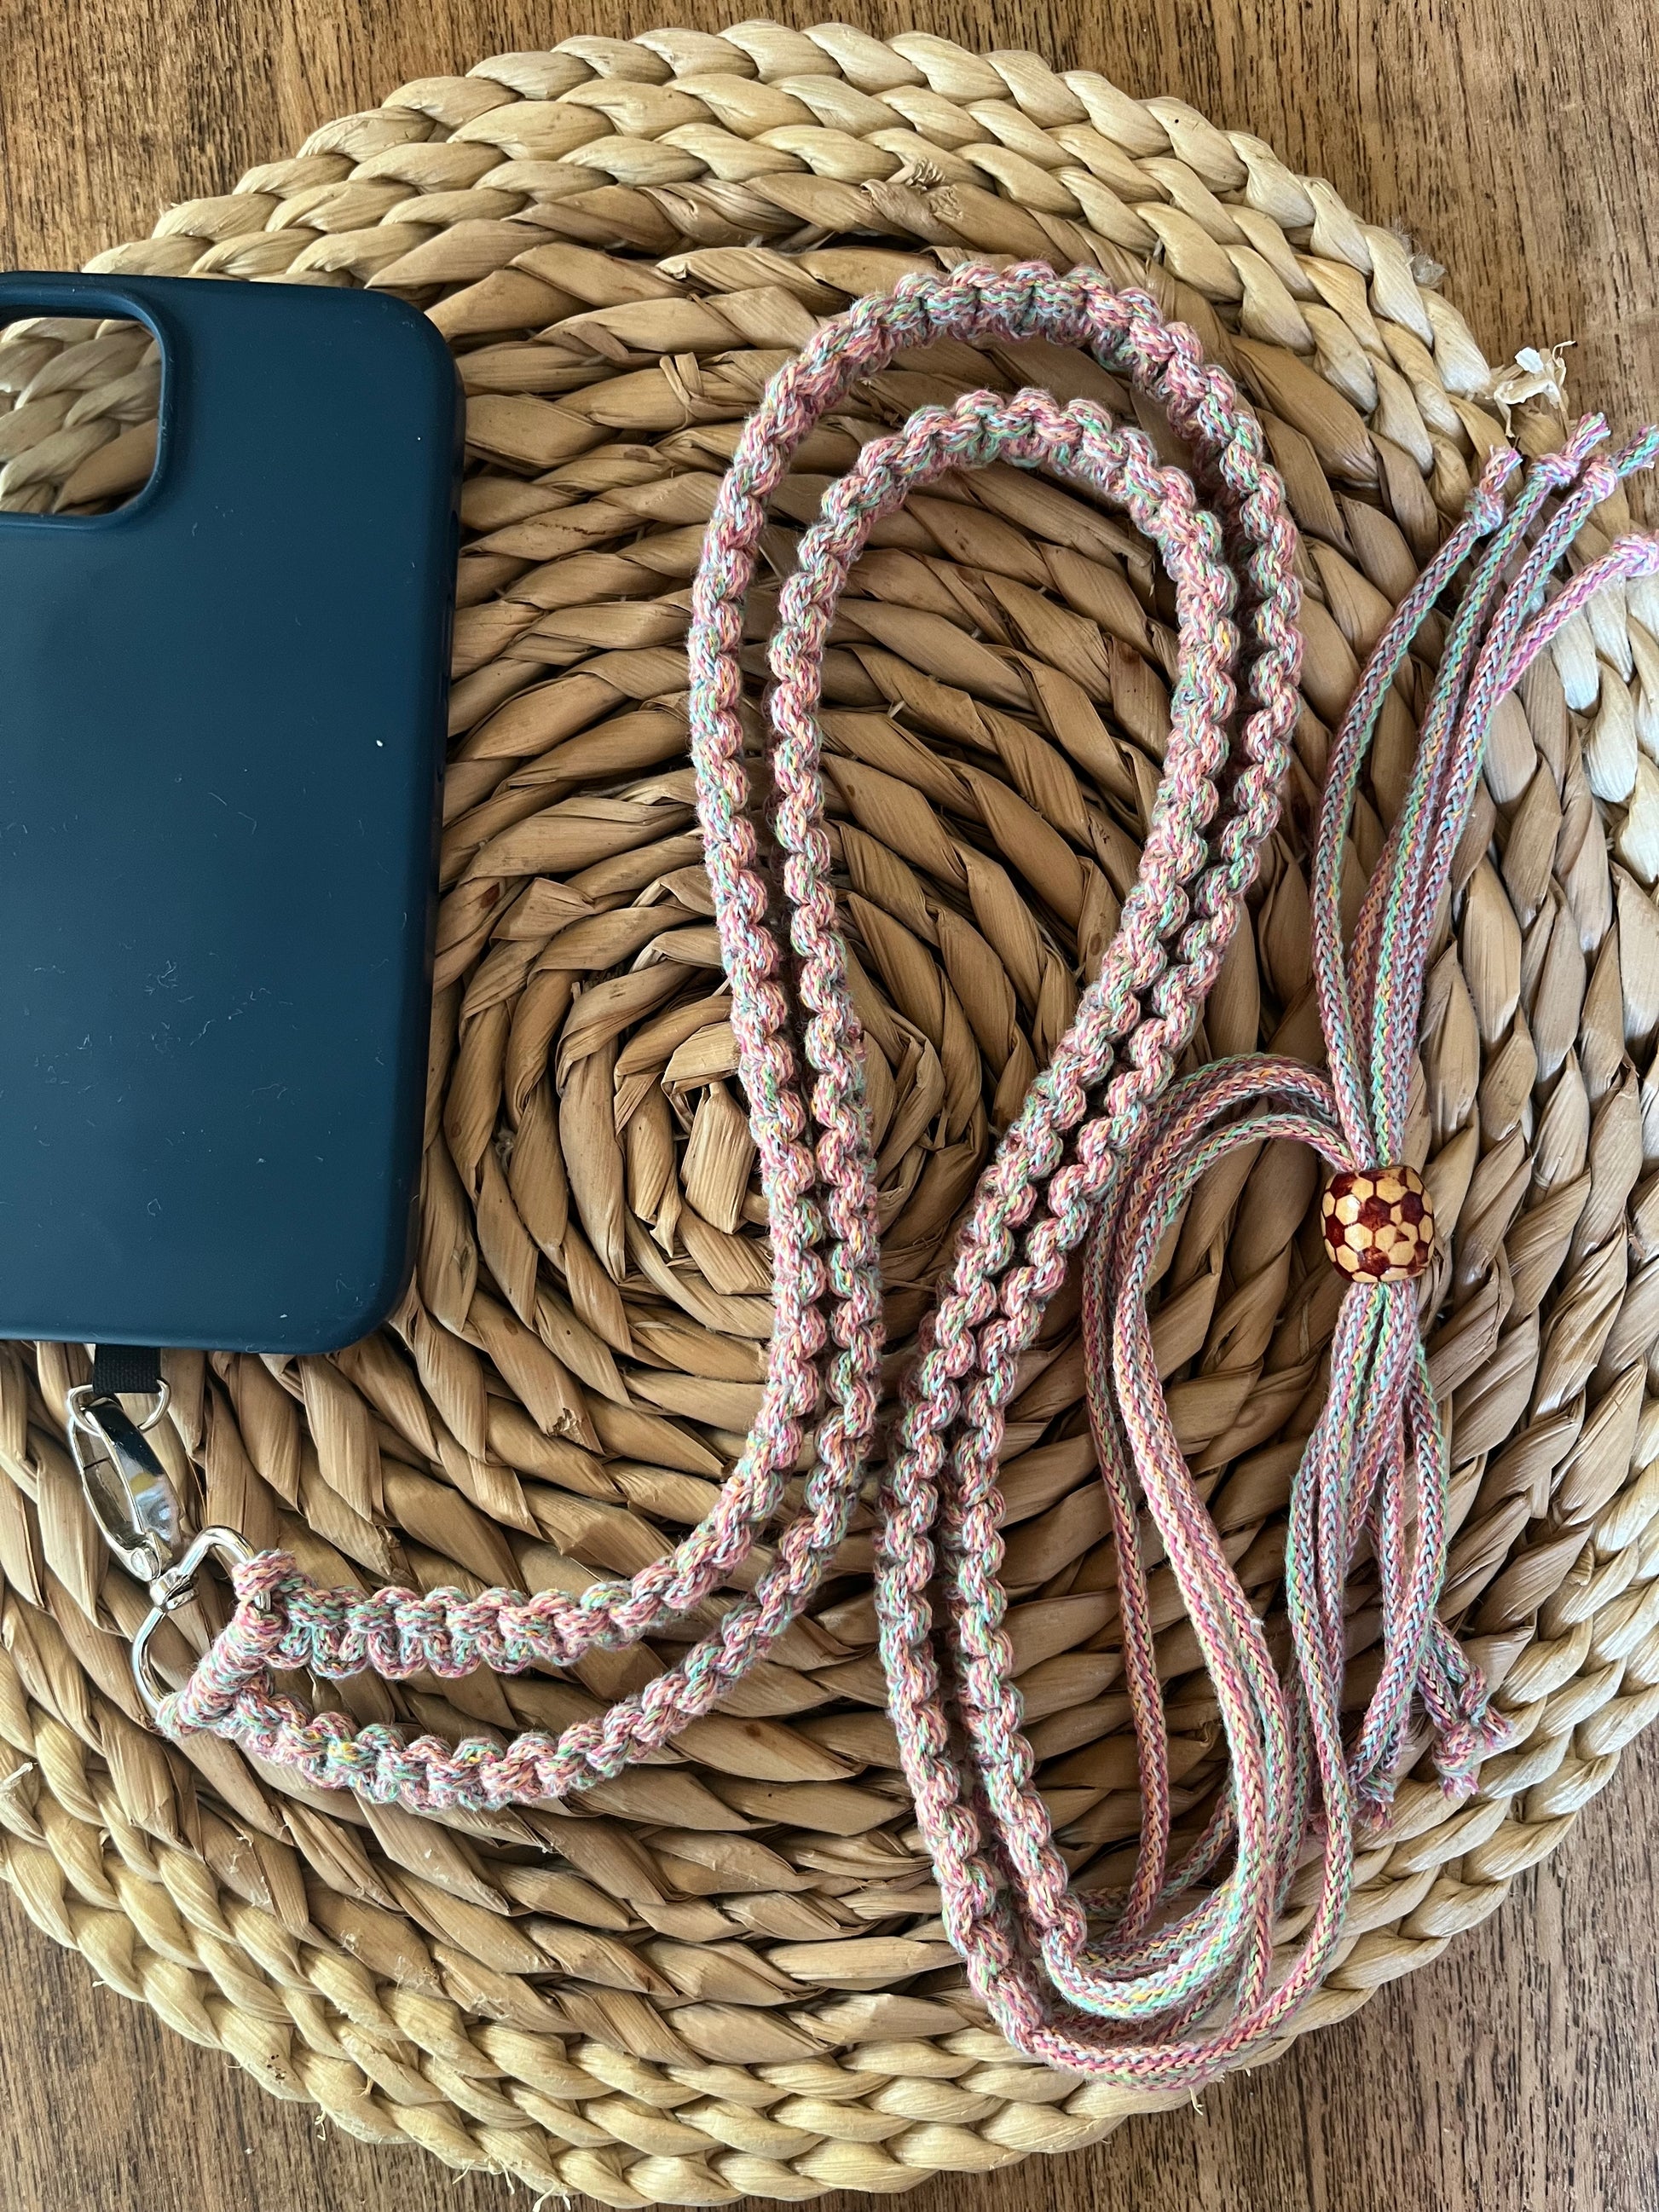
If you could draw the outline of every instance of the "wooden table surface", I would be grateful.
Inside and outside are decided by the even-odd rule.
[[[1439,259],[1491,357],[1571,337],[1571,392],[1626,425],[1659,411],[1659,114],[1652,87],[1653,18],[1640,0],[1004,0],[1004,4],[790,7],[774,9],[802,25],[836,11],[883,35],[920,24],[975,48],[1030,46],[1060,65],[1098,68],[1135,94],[1178,94],[1224,125],[1247,126]],[[1138,2120],[1090,2153],[921,2185],[906,2200],[919,2211],[1206,2212],[1625,2212],[1659,2203],[1659,1746],[1638,1746],[1558,1856],[1522,1881],[1499,1916],[1336,2030],[1304,2040],[1279,2063],[1208,2093],[1202,2109]],[[0,0],[0,266],[71,267],[102,245],[144,234],[170,201],[222,190],[250,163],[283,153],[324,118],[374,104],[398,82],[588,30],[627,34],[666,18],[715,28],[747,11],[684,0],[657,15],[624,1],[569,8],[522,0]],[[372,2151],[328,2130],[93,1982],[83,1960],[55,1949],[0,1892],[0,2103],[13,2148],[0,2172],[0,2212],[504,2212],[530,2201],[493,2176],[454,2177],[424,2155]],[[870,2198],[817,2199],[826,2212],[857,2212]]]

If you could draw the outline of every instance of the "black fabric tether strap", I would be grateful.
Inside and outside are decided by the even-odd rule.
[[[160,1352],[154,1347],[102,1344],[94,1348],[92,1382],[96,1396],[117,1395],[154,1395],[159,1391],[161,1378]]]

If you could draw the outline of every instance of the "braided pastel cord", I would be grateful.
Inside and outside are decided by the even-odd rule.
[[[881,1333],[874,1179],[861,1053],[830,878],[817,714],[828,627],[848,573],[875,520],[948,469],[999,459],[1052,468],[1114,498],[1158,546],[1176,582],[1181,641],[1164,783],[1116,942],[1080,1008],[1074,1038],[1006,1142],[991,1219],[1048,1171],[1147,990],[1166,975],[1170,936],[1185,927],[1185,1008],[1162,1048],[1170,1060],[1191,1032],[1273,816],[1296,697],[1294,536],[1254,420],[1186,330],[1166,325],[1146,295],[1113,293],[1098,276],[1031,267],[910,280],[824,327],[775,380],[745,428],[707,535],[690,634],[691,744],[708,868],[771,1231],[776,1320],[759,1418],[714,1512],[673,1553],[633,1578],[568,1595],[317,1592],[278,1554],[239,1570],[237,1616],[161,1718],[174,1732],[210,1727],[323,1783],[424,1804],[484,1805],[568,1794],[640,1759],[714,1704],[800,1614],[842,1540],[868,1463],[878,1395]],[[1228,757],[1241,641],[1223,526],[1144,436],[1085,400],[1062,410],[1046,392],[973,393],[866,446],[802,541],[772,641],[771,780],[810,1097],[801,1093],[786,957],[773,932],[744,760],[738,648],[767,502],[802,439],[853,385],[902,349],[943,338],[1042,337],[1090,348],[1168,411],[1214,482],[1225,531],[1243,550],[1250,652],[1243,758],[1214,833],[1219,863],[1208,866],[1204,832],[1220,806],[1214,782]],[[503,1664],[569,1664],[590,1649],[626,1646],[700,1603],[738,1565],[775,1508],[825,1390],[803,1513],[783,1531],[769,1569],[678,1664],[603,1714],[552,1737],[530,1733],[501,1753],[306,1713],[273,1691],[271,1668],[408,1673],[429,1652],[435,1672]]]
[[[1435,1613],[1445,1567],[1448,1461],[1410,1282],[1356,1281],[1343,1300],[1329,1355],[1329,1390],[1292,1482],[1284,1582],[1293,1661],[1284,1679],[1182,1455],[1156,1365],[1146,1298],[1154,1256],[1200,1176],[1237,1147],[1274,1137],[1307,1144],[1339,1172],[1399,1158],[1431,939],[1472,800],[1492,714],[1569,616],[1611,580],[1659,571],[1659,540],[1623,538],[1538,611],[1543,582],[1598,503],[1659,449],[1659,432],[1607,460],[1593,458],[1606,426],[1591,420],[1504,504],[1516,455],[1495,454],[1461,523],[1398,610],[1364,673],[1332,749],[1320,814],[1313,874],[1313,963],[1331,1072],[1266,1054],[1223,1060],[1174,1085],[1092,1243],[1085,1279],[1085,1340],[1091,1423],[1115,1528],[1126,1680],[1140,1753],[1143,1825],[1135,1871],[1105,1939],[1079,1947],[1047,1831],[1027,1801],[1008,1805],[1007,1767],[975,1767],[1008,1881],[991,1936],[951,1926],[986,1960],[974,1977],[1003,2026],[1025,2048],[1148,2088],[1194,2088],[1278,2034],[1330,1965],[1352,1893],[1357,1830],[1386,1815],[1420,1708],[1448,1795],[1468,1795],[1481,1759],[1509,1740],[1478,1671]],[[1213,1683],[1231,1758],[1232,1783],[1202,1837],[1172,1866],[1169,1751],[1137,1516],[1136,1486],[1165,1547]],[[1407,793],[1344,954],[1339,898],[1342,855],[1363,764],[1389,685],[1435,600],[1466,562],[1470,570],[1438,661]],[[1382,1668],[1347,1751],[1341,1725],[1346,1602],[1362,1536],[1370,1538],[1381,1588]],[[1298,1946],[1288,1958],[1273,1951],[1273,1924],[1310,1850],[1319,1853],[1319,1887]],[[1104,2039],[1056,2010],[1021,1962],[1023,1947],[1075,2008],[1113,2024]],[[1184,1913],[1177,1903],[1231,1848],[1230,1874]],[[948,1926],[958,1886],[943,1869]],[[976,1745],[989,1735],[971,1711],[967,1723]]]
[[[1281,1676],[1181,1455],[1153,1360],[1145,1297],[1157,1244],[1198,1175],[1238,1144],[1289,1136],[1342,1168],[1397,1154],[1431,922],[1468,810],[1492,708],[1589,589],[1652,564],[1650,542],[1625,538],[1528,621],[1524,615],[1593,503],[1649,452],[1593,461],[1589,429],[1504,506],[1504,455],[1379,644],[1332,750],[1314,875],[1314,959],[1332,1076],[1266,1057],[1228,1061],[1173,1085],[1274,822],[1297,703],[1295,534],[1257,425],[1225,376],[1143,295],[1033,265],[912,279],[825,326],[775,380],[744,430],[708,531],[690,627],[691,745],[707,859],[772,1239],[775,1326],[757,1424],[709,1518],[634,1580],[541,1593],[322,1589],[275,1552],[236,1568],[234,1617],[158,1718],[172,1735],[211,1729],[321,1784],[425,1808],[484,1808],[572,1794],[649,1754],[743,1677],[807,1606],[845,1532],[875,1446],[882,1334],[875,1177],[857,1020],[831,880],[817,720],[830,623],[872,526],[945,471],[999,460],[1048,468],[1115,501],[1158,547],[1176,588],[1181,646],[1166,763],[1136,883],[1076,1019],[983,1173],[910,1374],[882,1489],[876,1584],[882,1650],[903,1766],[940,1879],[945,1925],[992,2014],[1018,2046],[1054,2063],[1151,2087],[1195,2087],[1277,2033],[1329,1963],[1352,1884],[1355,1820],[1384,1808],[1420,1704],[1454,1788],[1500,1736],[1480,1679],[1434,1614],[1444,1565],[1446,1458],[1408,1285],[1356,1286],[1344,1301],[1331,1355],[1332,1389],[1292,1492],[1285,1583],[1293,1667]],[[1075,1251],[1096,1226],[1084,1284],[1091,1419],[1118,1547],[1125,1670],[1143,1763],[1142,1845],[1133,1882],[1093,1938],[1037,1793],[1006,1637],[996,1466],[1017,1370]],[[1093,402],[974,392],[867,445],[803,538],[770,647],[771,882],[750,805],[738,654],[767,504],[802,440],[856,381],[910,346],[999,337],[1083,345],[1163,408],[1194,455],[1196,483]],[[718,1592],[776,1512],[811,1426],[805,1497],[764,1572],[672,1669],[562,1735],[447,1743],[301,1707],[273,1674],[514,1673],[633,1644]],[[1137,1485],[1161,1534],[1212,1680],[1232,1759],[1232,1780],[1200,1838],[1172,1866],[1168,1743],[1139,1541]],[[1335,890],[1358,777],[1383,696],[1426,612],[1483,540],[1440,665],[1410,792],[1345,956]],[[1383,1669],[1352,1750],[1340,1734],[1343,1603],[1362,1536],[1370,1538],[1385,1607]],[[1294,1960],[1275,1960],[1272,1929],[1311,1841],[1323,1850],[1320,1896]]]

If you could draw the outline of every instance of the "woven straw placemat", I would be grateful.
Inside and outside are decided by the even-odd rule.
[[[843,27],[580,40],[404,88],[92,264],[124,272],[373,285],[428,308],[456,349],[468,391],[470,453],[422,1240],[416,1287],[393,1327],[335,1359],[168,1356],[174,1425],[162,1433],[193,1511],[281,1544],[325,1580],[580,1587],[629,1572],[699,1519],[757,1399],[769,1316],[765,1236],[691,807],[682,640],[702,526],[738,428],[772,370],[819,318],[902,273],[974,256],[1091,261],[1190,322],[1257,402],[1304,538],[1305,708],[1283,828],[1206,1016],[1211,1051],[1316,1053],[1304,840],[1325,748],[1361,659],[1505,428],[1492,370],[1437,279],[1396,235],[1177,102],[917,33],[883,44]],[[1024,2063],[986,2027],[938,1922],[884,1710],[862,1512],[816,1609],[714,1717],[568,1808],[434,1819],[309,1791],[195,1738],[182,1750],[142,1727],[125,1663],[142,1593],[111,1565],[61,1443],[66,1389],[86,1370],[63,1347],[0,1352],[0,1866],[36,1922],[183,2033],[357,2134],[621,2206],[903,2187],[1099,2140],[1136,2101]],[[1436,1282],[1432,1368],[1454,1441],[1456,1532],[1445,1607],[1498,1682],[1519,1745],[1455,1808],[1426,1780],[1367,1851],[1340,1961],[1299,2027],[1349,2012],[1491,1911],[1659,1711],[1658,1115],[1645,1084],[1659,1023],[1659,594],[1606,594],[1500,714],[1432,975],[1411,1153],[1449,1231]],[[1172,606],[1148,546],[1104,510],[1006,469],[938,486],[878,532],[830,656],[829,763],[880,1139],[889,1328],[896,1345],[922,1311],[977,1166],[1066,1024],[1129,879],[1158,773],[1173,651]],[[1227,1164],[1190,1205],[1164,1280],[1157,1329],[1177,1425],[1245,1582],[1272,1605],[1291,1471],[1317,1404],[1337,1281],[1318,1254],[1315,1167],[1275,1145]],[[1005,1486],[1010,1624],[1033,1742],[1068,1857],[1109,1882],[1138,1824],[1105,1513],[1085,1434],[1075,1299],[1056,1308],[1011,1425]],[[62,322],[15,327],[0,342],[0,508],[107,501],[147,472],[155,364],[140,333]],[[1084,370],[1036,346],[932,349],[864,386],[802,455],[770,543],[775,568],[863,430],[984,382],[1066,392]],[[405,1717],[453,1735],[561,1724],[672,1658],[673,1646],[584,1662],[571,1677],[343,1686],[361,1718]],[[1222,1770],[1196,1647],[1167,1579],[1157,1589],[1181,1808],[1201,1809]],[[1356,883],[1375,863],[1413,741],[1398,699],[1387,716],[1353,854]],[[1353,1695],[1370,1688],[1377,1620],[1362,1599],[1352,1624]],[[1527,450],[1559,441],[1547,390],[1521,410]]]

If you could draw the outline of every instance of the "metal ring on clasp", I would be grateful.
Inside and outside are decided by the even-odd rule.
[[[194,1598],[194,1582],[203,1563],[211,1555],[228,1567],[245,1563],[254,1556],[253,1549],[239,1534],[227,1528],[214,1525],[200,1531],[192,1538],[179,1559],[155,1579],[150,1585],[151,1608],[132,1638],[130,1656],[134,1681],[148,1711],[153,1720],[167,1690],[156,1674],[148,1652],[150,1639],[161,1620]]]
[[[84,1409],[99,1394],[94,1384],[88,1382],[73,1387],[68,1394],[67,1403],[72,1425],[89,1426],[83,1419]],[[136,1425],[141,1433],[149,1433],[156,1427],[167,1411],[171,1401],[171,1386],[164,1379],[158,1382],[155,1392],[155,1404],[148,1416]]]

